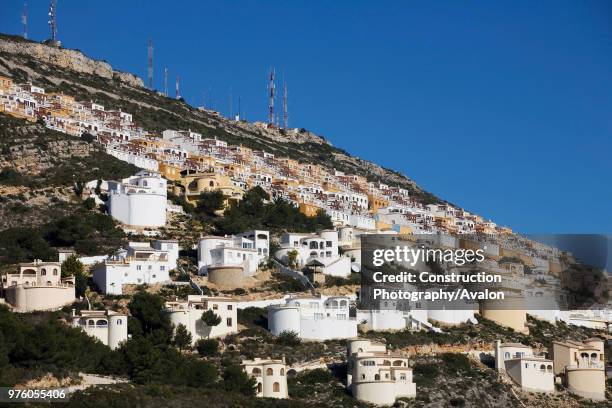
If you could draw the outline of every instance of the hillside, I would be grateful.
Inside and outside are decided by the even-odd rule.
[[[89,59],[79,51],[54,48],[14,36],[0,35],[0,75],[6,75],[18,82],[32,81],[50,92],[63,92],[75,96],[78,101],[94,101],[110,107],[132,113],[135,122],[149,131],[160,132],[166,129],[190,129],[207,137],[215,137],[233,144],[242,144],[246,146],[267,151],[279,156],[286,156],[303,161],[310,161],[351,173],[365,176],[371,181],[381,181],[391,185],[401,186],[412,192],[414,196],[427,203],[439,201],[436,197],[418,187],[414,181],[404,175],[382,167],[374,163],[354,157],[342,149],[335,147],[326,139],[303,129],[294,134],[276,130],[263,129],[247,122],[235,122],[222,117],[215,112],[196,109],[183,101],[170,98],[144,88],[141,80],[133,75],[114,71],[107,62]]]
[[[27,225],[32,226],[41,224],[57,217],[71,213],[78,202],[75,192],[82,183],[97,179],[110,179],[126,177],[139,170],[135,167],[108,155],[100,146],[49,129],[41,125],[14,118],[0,113],[0,230],[10,227]]]

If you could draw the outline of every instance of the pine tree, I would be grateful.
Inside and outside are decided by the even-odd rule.
[[[187,330],[186,326],[180,323],[176,328],[173,340],[173,344],[180,350],[187,348],[191,345],[192,341],[192,337],[191,333]]]

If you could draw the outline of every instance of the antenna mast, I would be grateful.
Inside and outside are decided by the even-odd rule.
[[[268,119],[268,123],[269,127],[274,127],[275,119],[274,109],[275,89],[275,82],[274,84],[275,76],[275,71],[273,67],[272,67],[269,74],[269,82],[268,86],[269,92],[269,102]]]
[[[57,40],[57,0],[51,0],[50,4],[49,13],[48,12],[49,18],[48,23],[50,27],[52,45],[58,45]]]
[[[283,104],[283,126],[285,130],[288,129],[288,106],[287,102],[288,92],[285,80],[283,79],[283,100],[282,98]]]
[[[180,76],[178,75],[177,74],[176,78],[175,95],[176,99],[180,99],[181,98],[179,84],[180,86]]]
[[[28,5],[27,0],[24,0],[24,5],[22,14],[23,34],[23,38],[26,39],[28,38]]]
[[[148,45],[148,86],[149,90],[153,90],[153,46],[152,39],[149,38]]]
[[[168,96],[168,69],[166,66],[164,69],[164,94],[167,98]]]
[[[233,100],[232,89],[230,86],[229,103],[229,117],[231,121],[233,114]]]

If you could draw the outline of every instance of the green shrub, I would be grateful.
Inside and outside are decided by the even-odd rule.
[[[196,342],[195,348],[200,356],[210,357],[218,355],[219,351],[219,341],[215,339],[201,339]]]

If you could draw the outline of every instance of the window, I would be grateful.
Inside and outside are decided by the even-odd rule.
[[[123,320],[121,319],[117,319],[116,323],[117,325],[121,325],[123,324]]]
[[[529,366],[529,364],[527,363],[525,363],[525,368],[528,368]]]
[[[315,313],[314,316],[314,320],[322,320],[324,316],[323,315],[322,313]]]
[[[213,310],[218,310],[218,305],[217,304],[213,304]]]
[[[285,371],[284,368],[281,368],[280,371],[280,375],[283,376],[285,375]]]
[[[141,265],[137,265],[136,268],[138,271],[142,270],[142,266]]]
[[[261,376],[261,370],[258,368],[253,368],[252,373],[253,375],[257,377]],[[259,385],[261,385],[260,383]]]
[[[389,374],[387,373],[385,373],[385,379],[389,379]]]
[[[375,374],[375,377],[374,378],[376,381],[380,380],[380,375],[379,374]]]
[[[400,380],[404,380],[405,382],[406,378],[406,374],[405,373],[401,373],[400,376]]]
[[[326,241],[326,247],[332,247],[332,241]]]
[[[361,377],[361,379],[365,379],[365,374],[362,374]]]
[[[273,385],[273,392],[280,392],[280,384],[278,382],[274,382]]]
[[[226,321],[227,326],[230,327],[232,326],[232,318],[227,318]]]
[[[262,383],[258,383],[257,386],[257,393],[262,393]]]
[[[505,352],[504,354],[504,358],[505,360],[510,359],[511,356],[509,352]]]
[[[53,275],[56,276],[58,275],[58,270],[57,269],[53,269]]]
[[[375,366],[375,361],[371,360],[366,360],[362,361],[362,366]]]
[[[233,311],[233,305],[227,305],[227,310],[231,311],[232,309]]]
[[[266,376],[272,376],[273,374],[273,369],[271,368],[267,368],[266,372]]]
[[[46,275],[46,270],[43,268],[41,271],[41,275],[43,276]]]
[[[164,265],[160,265],[160,271],[165,271],[165,266]]]
[[[340,320],[346,320],[346,315],[344,314],[337,314],[337,319]]]

